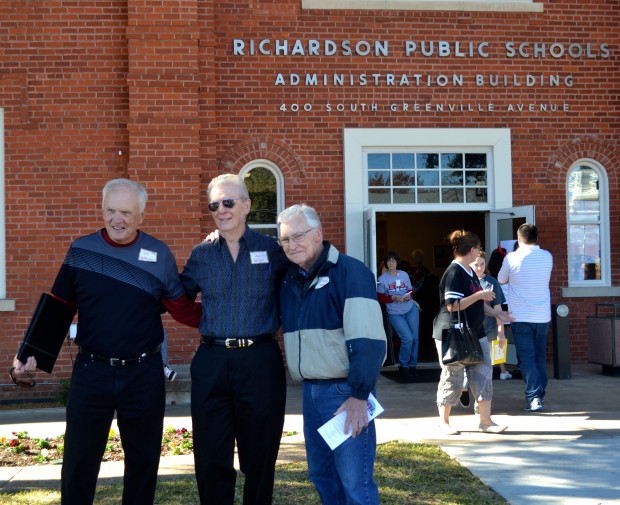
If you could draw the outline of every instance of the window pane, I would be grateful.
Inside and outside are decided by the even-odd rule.
[[[372,187],[381,186],[390,186],[390,172],[382,171],[373,171],[368,173],[368,185]]]
[[[418,203],[439,203],[439,189],[418,189]]]
[[[436,153],[394,152],[390,153],[367,153],[369,199],[369,203],[439,203],[443,201],[455,203],[467,202],[473,204],[488,203],[488,192],[489,176],[487,168],[488,155],[484,153],[468,153],[458,152]],[[371,197],[370,188],[392,188],[388,198],[385,192],[375,192]],[[418,191],[404,191],[397,192],[395,188],[411,188]],[[434,189],[428,193],[419,190],[423,189]],[[466,188],[473,188],[472,192],[466,192]],[[468,170],[464,169],[466,163]]]
[[[383,204],[387,203],[387,204],[391,203],[390,193],[390,189],[369,189],[369,203],[374,204]]]
[[[275,226],[267,227],[257,226],[253,226],[252,229],[266,235],[276,238],[278,238],[277,233],[277,229]]]
[[[262,167],[258,167],[253,169],[246,174],[244,179],[246,183],[252,203],[252,209],[246,220],[248,224],[270,224],[276,222],[277,214],[277,183],[274,174],[266,168]]]
[[[487,171],[471,171],[467,170],[465,173],[466,186],[487,186]]]
[[[393,186],[415,186],[415,171],[393,171]]]
[[[441,170],[441,182],[442,186],[463,186],[463,171],[453,171]]]
[[[487,168],[487,157],[486,153],[465,153],[465,168]]]
[[[390,169],[390,155],[386,153],[384,154],[376,153],[372,154],[368,154],[368,169]]]
[[[589,167],[582,166],[576,168],[569,173],[568,189],[569,220],[572,222],[579,221],[591,221],[598,222],[600,218],[600,205],[599,180],[597,172]]]
[[[600,263],[601,259],[600,240],[600,227],[597,225],[571,225],[569,228],[569,272],[571,281],[596,280],[601,278]]]
[[[392,169],[414,169],[414,157],[413,153],[398,153],[392,155]]]
[[[428,169],[439,168],[439,154],[416,154],[416,163],[418,169]]]
[[[464,191],[466,191],[466,202],[468,203],[487,202],[488,197],[486,188],[468,188]]]
[[[463,189],[442,189],[442,203],[463,203]]]
[[[417,186],[439,186],[439,172],[435,170],[431,171],[419,171],[418,169],[417,176]]]
[[[394,203],[415,203],[415,188],[407,189],[399,188],[394,190]]]
[[[441,153],[441,168],[463,168],[463,155],[459,153]]]

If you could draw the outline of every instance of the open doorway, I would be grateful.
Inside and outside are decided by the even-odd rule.
[[[481,239],[486,249],[492,249],[497,246],[484,244],[485,238],[485,212],[478,211],[470,212],[453,210],[446,212],[385,212],[376,214],[376,240],[377,274],[382,273],[383,259],[388,252],[395,251],[402,260],[399,269],[409,271],[413,264],[412,252],[416,250],[416,257],[422,252],[421,266],[428,269],[428,277],[423,287],[413,297],[421,305],[420,322],[419,362],[437,364],[437,356],[432,335],[432,326],[433,320],[439,309],[439,292],[438,283],[445,270],[452,260],[452,254],[448,239],[449,234],[456,229],[464,229],[477,234]]]

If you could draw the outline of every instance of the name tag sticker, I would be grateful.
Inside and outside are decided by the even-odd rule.
[[[145,249],[141,249],[139,255],[139,261],[152,262],[157,262],[157,254],[156,252]]]
[[[267,252],[268,251],[252,251],[250,252],[251,258],[251,263],[254,264],[265,264],[269,263]]]
[[[325,276],[322,276],[318,278],[317,283],[315,287],[315,289],[319,289],[323,287],[328,284],[330,280],[329,277]]]

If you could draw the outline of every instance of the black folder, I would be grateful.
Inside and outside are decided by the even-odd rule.
[[[17,354],[18,360],[25,362],[29,356],[35,356],[37,363],[37,368],[46,372],[51,373],[64,341],[68,333],[72,321],[77,311],[76,307],[69,305],[47,293],[43,293],[34,312],[23,341]]]

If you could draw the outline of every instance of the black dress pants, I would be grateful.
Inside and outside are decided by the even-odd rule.
[[[192,386],[191,403],[195,468],[201,505],[232,505],[234,501],[236,476],[234,465],[234,449],[236,440],[241,471],[245,474],[243,505],[270,505],[272,501],[275,467],[284,423],[286,395],[286,383],[282,355],[278,343],[274,341],[238,349],[228,349],[224,347],[202,344],[194,357],[191,367]]]
[[[74,366],[66,412],[67,419],[61,485],[62,505],[89,505],[93,503],[99,470],[115,411],[125,457],[124,485],[122,505],[153,505],[160,456],[165,404],[165,386],[160,352],[146,358],[144,362],[115,367],[79,354]]]

